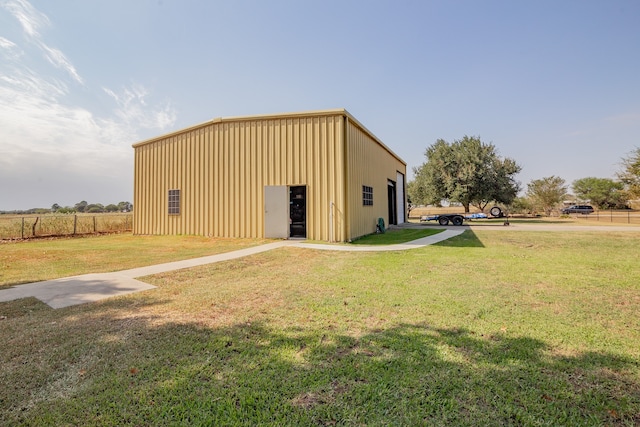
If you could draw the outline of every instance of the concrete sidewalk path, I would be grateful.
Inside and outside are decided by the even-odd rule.
[[[154,289],[154,286],[136,279],[140,277],[230,260],[248,256],[287,246],[312,249],[343,251],[393,251],[413,249],[436,243],[461,234],[465,229],[447,230],[437,234],[402,244],[378,246],[371,246],[315,244],[292,240],[285,240],[230,252],[180,261],[166,263],[108,273],[95,273],[19,285],[11,288],[0,290],[0,303],[28,297],[34,297],[55,309],[96,301],[115,296]]]
[[[139,277],[208,264],[247,256],[267,251],[290,244],[292,241],[282,241],[225,253],[173,262],[108,273],[95,273],[19,285],[8,289],[0,290],[0,303],[28,297],[34,297],[55,309],[95,301],[114,296],[122,295],[156,288],[154,286],[135,279]]]
[[[385,245],[342,245],[320,244],[299,242],[292,245],[296,247],[314,249],[340,251],[363,252],[396,251],[414,249],[437,243],[462,234],[467,228],[459,229],[446,229],[439,233],[401,244]]]
[[[0,290],[0,303],[28,297],[34,297],[55,309],[101,300],[109,297],[147,290],[155,288],[154,286],[115,272],[113,273],[96,273],[18,285],[12,288]]]

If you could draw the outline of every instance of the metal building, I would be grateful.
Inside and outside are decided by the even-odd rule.
[[[346,241],[375,231],[378,218],[383,218],[386,225],[404,222],[406,218],[405,181],[406,163],[344,109],[255,116],[220,118],[178,131],[134,144],[135,153],[133,230],[135,234],[189,234],[222,237],[261,238],[285,238],[296,237],[328,241]]]

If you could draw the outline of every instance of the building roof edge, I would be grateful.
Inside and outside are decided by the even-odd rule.
[[[173,131],[165,134],[140,141],[131,145],[134,149],[157,141],[189,132],[212,124],[221,123],[230,123],[242,121],[261,120],[277,119],[303,117],[315,117],[335,115],[342,115],[361,129],[394,157],[406,166],[406,162],[401,158],[344,108],[339,108],[335,109],[315,110],[296,112],[269,114],[265,114],[241,116],[219,117],[191,126]]]

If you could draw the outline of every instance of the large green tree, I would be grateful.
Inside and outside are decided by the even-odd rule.
[[[588,177],[576,180],[571,184],[574,192],[577,197],[584,200],[589,200],[594,205],[601,209],[607,209],[625,206],[626,197],[623,191],[624,186],[621,182],[617,182],[607,178]]]
[[[493,144],[485,144],[477,137],[465,137],[450,143],[440,138],[425,151],[426,162],[414,169],[415,178],[409,187],[409,195],[414,203],[429,204],[437,204],[444,199],[461,203],[467,213],[471,204],[482,210],[491,202],[510,204],[515,198],[520,188],[514,176],[522,169],[513,159],[500,157]]]
[[[530,199],[534,208],[543,210],[548,217],[554,208],[563,200],[567,193],[567,188],[564,179],[555,176],[551,176],[532,181],[528,184],[527,195]]]
[[[622,159],[623,170],[619,171],[617,175],[621,182],[623,183],[628,194],[628,199],[640,199],[640,148],[637,148]]]

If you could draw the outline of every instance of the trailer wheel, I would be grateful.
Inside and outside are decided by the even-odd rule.
[[[446,217],[442,216],[438,218],[438,222],[441,226],[445,226],[448,225],[449,221],[450,220]]]
[[[452,219],[452,224],[456,226],[461,226],[463,223],[464,218],[461,216],[454,216]]]
[[[500,207],[496,206],[495,206],[490,209],[490,213],[493,217],[497,217],[499,218],[503,216],[502,210]]]

